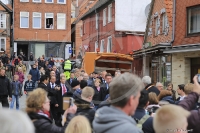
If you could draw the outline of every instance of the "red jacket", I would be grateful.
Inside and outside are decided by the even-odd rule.
[[[180,106],[187,110],[191,112],[191,114],[188,118],[188,130],[191,130],[190,132],[188,131],[188,133],[200,133],[200,126],[197,125],[200,123],[200,109],[196,110],[193,110],[197,103],[199,98],[199,95],[197,93],[193,92],[191,93],[180,102],[179,105]]]

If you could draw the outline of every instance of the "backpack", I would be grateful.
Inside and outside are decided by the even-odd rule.
[[[150,117],[149,115],[145,114],[140,120],[136,119],[137,125],[136,126],[140,129],[142,129],[142,126],[146,120]]]

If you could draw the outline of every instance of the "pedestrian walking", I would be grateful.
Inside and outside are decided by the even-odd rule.
[[[24,78],[25,80],[24,75],[22,71],[22,69],[23,68],[19,67],[17,72],[14,74],[19,76],[19,81],[21,84],[22,86],[24,81]]]
[[[33,80],[31,80],[32,76],[29,74],[28,73],[27,78],[29,80],[25,81],[24,88],[24,92],[27,96],[29,93],[29,92],[33,91],[35,88],[35,84]]]
[[[22,85],[19,80],[19,76],[18,75],[14,75],[14,79],[11,84],[12,96],[12,100],[10,106],[11,109],[13,109],[14,107],[15,100],[16,102],[16,109],[19,110],[19,98],[23,95],[22,90]]]
[[[29,73],[32,77],[33,82],[34,80],[35,86],[36,88],[40,79],[40,75],[39,71],[36,67],[36,64],[34,64],[33,67],[29,72]]]
[[[12,99],[12,95],[10,83],[9,79],[5,76],[5,69],[0,69],[0,102],[1,102],[3,107],[9,107],[8,100],[8,95],[9,97],[10,102]]]

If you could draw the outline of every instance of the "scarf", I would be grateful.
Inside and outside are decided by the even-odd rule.
[[[48,111],[44,111],[40,110],[38,112],[39,115],[42,115],[46,117],[50,118],[50,113]]]

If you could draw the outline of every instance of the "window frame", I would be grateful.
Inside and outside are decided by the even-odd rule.
[[[4,39],[5,43],[5,49],[3,48],[6,52],[6,37],[0,37],[0,50],[2,48],[1,45],[1,39]]]
[[[29,2],[29,0],[20,0],[20,2]]]
[[[112,2],[109,6],[108,4],[108,23],[111,23],[112,21]]]
[[[106,20],[107,16],[107,9],[106,7],[103,11],[103,26],[106,26],[106,24],[107,18]]]
[[[155,20],[155,36],[158,36],[159,35],[158,31],[160,27],[158,27],[159,21],[159,17],[156,17]]]
[[[32,15],[32,28],[35,29],[41,29],[42,25],[41,22],[42,24],[41,20],[42,22],[42,13],[38,12],[33,12]],[[40,23],[40,27],[34,27],[34,18],[39,18],[39,17],[35,17],[34,14],[35,13],[41,14],[40,15]]]
[[[45,0],[45,3],[54,3],[54,0],[51,1],[53,2],[47,2],[49,1]]]
[[[103,53],[104,52],[105,40],[103,39],[101,40],[101,45],[100,45],[100,53]],[[102,51],[102,47],[103,47],[103,51]],[[103,42],[103,43],[102,43]],[[102,45],[103,44],[103,45]]]
[[[66,17],[66,13],[57,13],[57,29],[60,30],[66,30]],[[64,22],[65,22],[64,27],[65,25],[64,29],[59,29],[58,26],[58,19],[60,18],[64,19],[63,18],[65,19]],[[58,14],[61,14],[65,16],[65,17],[58,17]]]
[[[96,25],[95,26],[96,30],[97,30],[99,26],[98,21],[98,13],[96,13]]]
[[[167,15],[168,14],[164,13],[162,15],[162,33],[165,33],[165,29],[167,25]]]
[[[27,12],[26,13],[28,13],[28,27],[22,27],[21,24],[21,16],[22,18],[21,13],[25,13],[26,12],[25,11],[21,11],[23,12],[20,12],[20,28],[29,28],[29,12]]]
[[[111,53],[112,52],[112,36],[109,36],[107,41],[107,53]],[[111,45],[109,41],[111,39]],[[109,49],[110,48],[110,49]],[[110,51],[109,51],[110,50]]]
[[[41,3],[42,1],[41,0],[39,1],[32,0],[33,3]]]
[[[86,34],[86,24],[84,20],[83,25],[83,35]]]
[[[1,23],[2,22],[4,22],[5,26],[6,27],[2,27],[0,26],[0,29],[6,29],[7,27],[7,22],[6,24],[7,20],[7,14],[5,13],[0,13],[1,16],[1,14],[4,15],[4,19],[6,20],[0,20],[0,25]]]
[[[98,45],[98,41],[95,41],[95,52],[97,52]]]
[[[187,38],[188,37],[195,36],[199,36],[200,35],[200,31],[195,33],[189,33],[189,28],[190,30],[189,26],[190,28],[189,23],[190,23],[189,20],[190,19],[189,16],[189,10],[196,8],[199,8],[200,10],[200,5],[194,5],[196,6],[187,7],[186,10],[186,16],[187,14],[186,19],[187,17],[186,26],[186,30],[187,28],[186,33]]]
[[[60,0],[57,0],[57,3],[60,4],[66,4],[66,0],[64,0],[64,3],[60,2],[58,1]]]
[[[54,21],[55,23],[54,18],[54,13],[45,13],[45,25],[45,29],[52,29],[50,30],[54,29],[54,24],[55,26]],[[48,14],[53,14],[53,18],[52,16],[53,20],[53,28],[46,28],[46,21],[47,17],[46,16]],[[49,18],[49,17],[48,16],[48,18]]]

